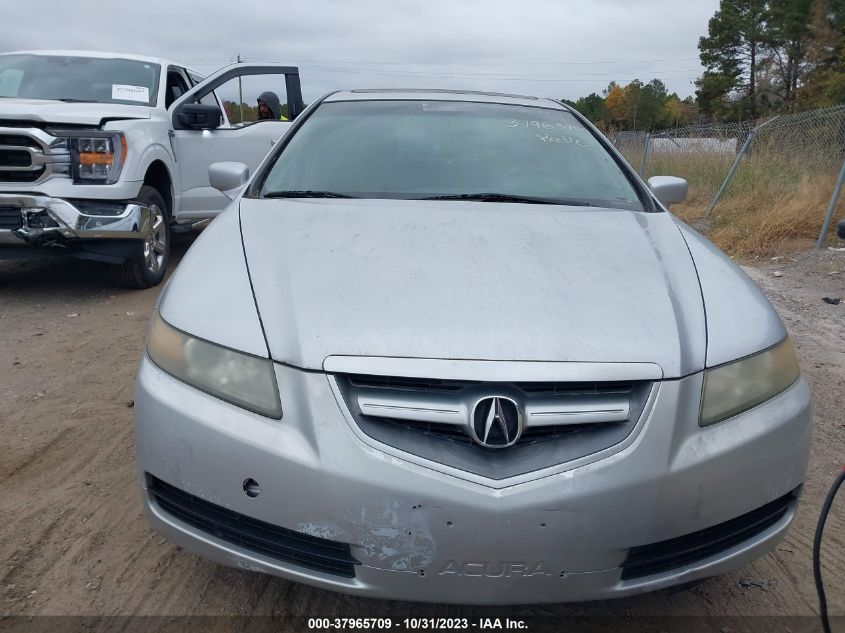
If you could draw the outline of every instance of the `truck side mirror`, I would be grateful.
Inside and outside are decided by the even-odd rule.
[[[249,167],[243,163],[237,162],[217,162],[210,165],[208,171],[210,184],[213,188],[218,190],[229,198],[234,199],[238,192],[249,180]]]
[[[175,111],[176,118],[182,129],[207,130],[217,129],[222,124],[222,112],[219,106],[199,103],[182,103]]]

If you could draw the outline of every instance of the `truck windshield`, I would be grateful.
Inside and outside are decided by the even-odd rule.
[[[323,102],[288,142],[266,175],[260,195],[273,198],[294,197],[342,197],[464,200],[480,200],[490,202],[530,202],[639,210],[644,209],[634,186],[604,146],[570,113],[562,109],[464,101],[426,101],[406,100]]]
[[[152,63],[118,58],[99,58],[75,56],[27,54],[0,55],[0,97],[135,105],[156,106],[160,66]]]

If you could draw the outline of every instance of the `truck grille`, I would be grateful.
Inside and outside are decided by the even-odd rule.
[[[24,171],[9,169],[4,169],[2,164],[0,166],[0,182],[28,183],[37,181],[45,174],[45,167],[41,167],[37,169]]]
[[[6,134],[0,133],[0,146],[16,146],[25,147],[40,148],[38,141],[34,138],[17,134]]]
[[[201,499],[148,474],[148,490],[162,510],[177,519],[193,527],[239,547],[280,561],[337,576],[349,578],[355,577],[355,565],[361,563],[352,557],[349,544],[312,536],[255,519]]]
[[[32,167],[32,159],[30,153],[22,150],[0,149],[0,166],[5,167]]]
[[[70,159],[69,153],[65,148],[51,147],[50,143],[56,139],[38,128],[0,128],[0,182],[27,183],[37,182],[55,173],[67,173]]]
[[[604,450],[625,440],[637,425],[653,385],[652,381],[586,382],[526,382],[492,383],[488,382],[355,374],[336,374],[335,378],[349,412],[360,429],[374,439],[420,457],[495,479],[502,479],[574,460]],[[498,448],[481,445],[473,436],[472,428],[475,402],[498,394],[517,403],[522,417],[522,432],[517,441],[510,446]]]

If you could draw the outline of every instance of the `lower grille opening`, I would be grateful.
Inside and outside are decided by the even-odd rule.
[[[18,207],[6,206],[0,206],[0,229],[7,230],[16,230],[22,227],[22,216],[21,211]]]
[[[337,542],[305,534],[258,520],[211,503],[179,489],[148,474],[148,490],[162,510],[179,520],[195,528],[241,548],[284,562],[332,575],[349,578],[355,577],[355,565],[361,563],[352,557],[349,544]]]
[[[33,171],[25,170],[24,171],[4,169],[0,165],[0,182],[34,182],[40,178],[45,172],[45,168],[41,167]]]
[[[793,507],[798,497],[798,488],[796,490],[744,515],[720,524],[687,535],[648,545],[633,547],[622,565],[622,580],[634,579],[673,570],[710,557],[737,545],[761,533],[779,521]]]

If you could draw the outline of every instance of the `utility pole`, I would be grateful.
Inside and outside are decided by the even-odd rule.
[[[240,75],[238,78],[239,86],[239,101],[240,119],[240,123],[244,123],[243,106],[242,79]],[[240,55],[238,52],[237,59],[237,63],[240,64],[242,60]]]

